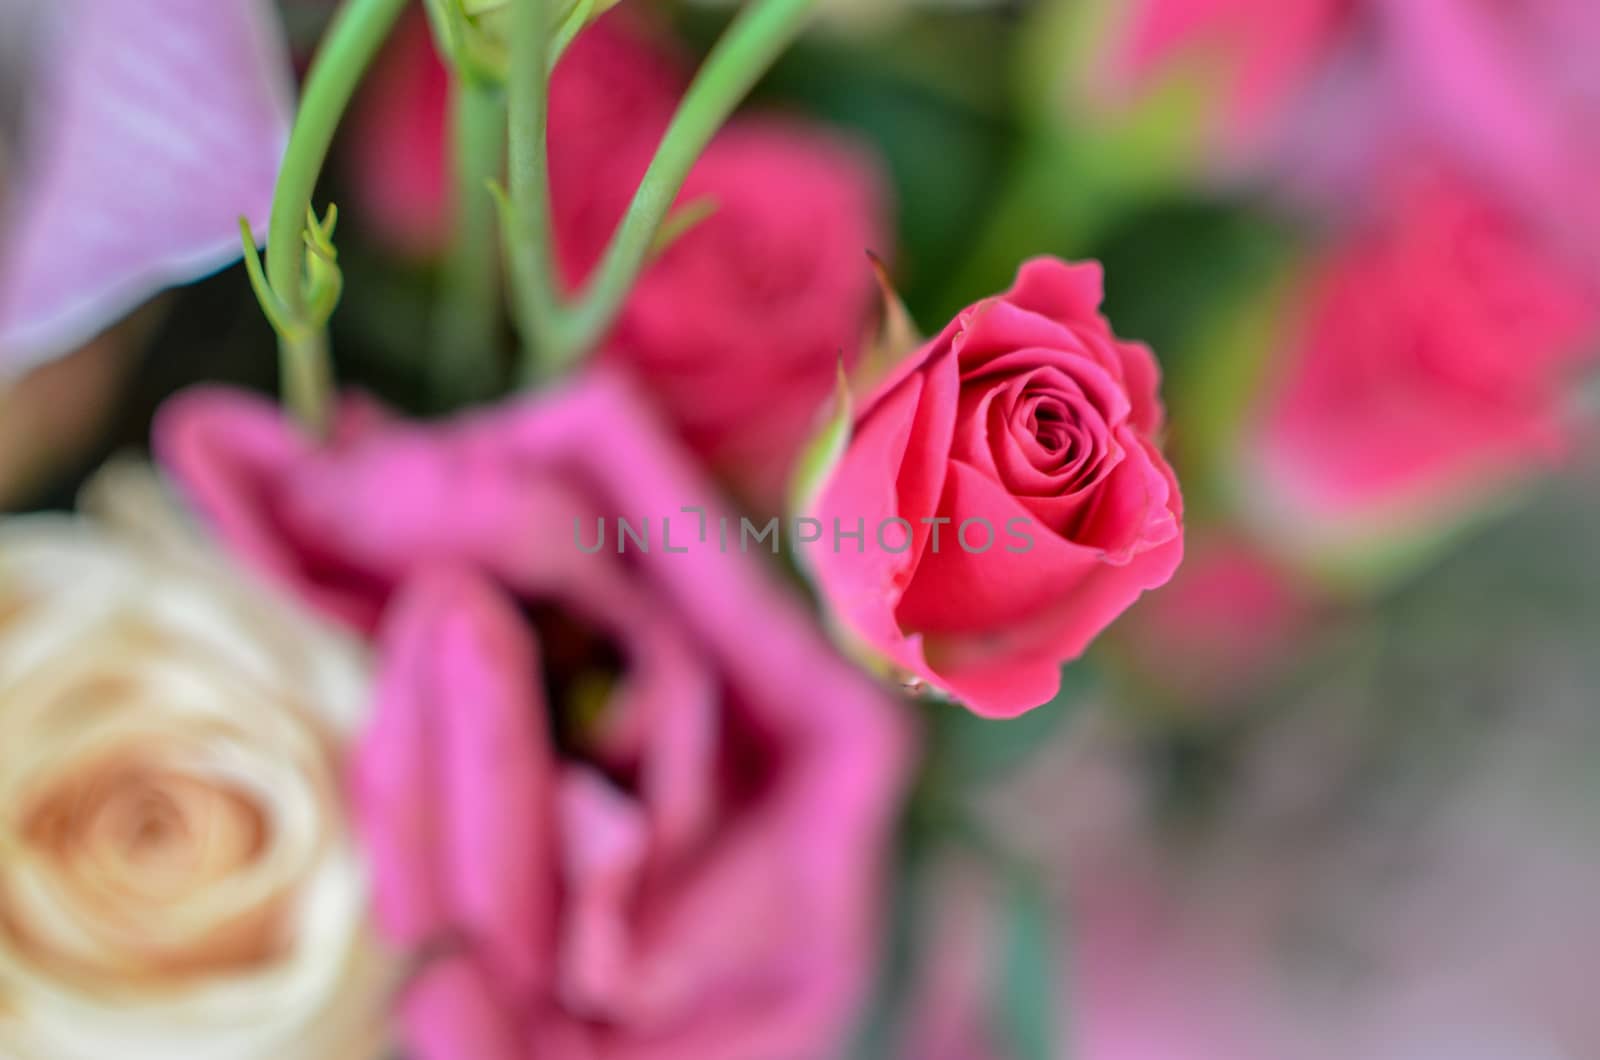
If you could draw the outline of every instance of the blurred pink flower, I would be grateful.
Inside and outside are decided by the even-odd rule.
[[[1012,290],[964,309],[937,337],[903,363],[860,408],[847,450],[824,484],[813,514],[835,534],[863,529],[862,541],[818,550],[815,573],[823,596],[850,634],[892,663],[940,688],[984,716],[1012,717],[1049,701],[1059,688],[1059,671],[1141,595],[1169,580],[1183,556],[1182,503],[1176,479],[1157,445],[1164,419],[1156,360],[1147,346],[1117,339],[1100,310],[1103,283],[1100,265],[1037,259],[1024,264]]]
[[[421,962],[401,1013],[412,1047],[425,1059],[825,1057],[848,1028],[874,968],[881,875],[910,751],[904,721],[865,679],[833,655],[804,612],[751,557],[705,544],[684,553],[581,551],[572,528],[621,514],[669,521],[674,541],[696,542],[699,520],[682,505],[713,506],[707,488],[618,379],[603,375],[556,394],[430,427],[390,422],[370,407],[348,407],[334,443],[319,451],[258,400],[203,392],[168,407],[158,437],[167,462],[228,543],[329,609],[379,630],[380,702],[357,761],[357,793],[386,933]]]
[[[0,76],[18,78],[22,92],[17,155],[0,159],[5,218],[0,228],[0,379],[75,348],[165,285],[188,282],[239,257],[239,217],[264,225],[289,121],[291,73],[271,6],[257,0],[63,0],[7,4],[0,17],[8,57]]]
[[[1592,350],[1598,320],[1594,289],[1530,236],[1526,229],[1461,185],[1432,179],[1407,183],[1390,201],[1383,222],[1353,234],[1314,268],[1305,305],[1292,324],[1279,380],[1271,387],[1258,431],[1245,443],[1250,488],[1264,515],[1306,544],[1338,544],[1450,517],[1476,505],[1564,453],[1577,407],[1573,383]]]

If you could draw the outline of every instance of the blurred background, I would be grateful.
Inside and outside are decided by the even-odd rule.
[[[892,279],[925,332],[1009,282],[1018,262],[1036,253],[1103,261],[1113,328],[1152,345],[1164,370],[1170,453],[1186,492],[1189,555],[1173,584],[1140,602],[1068,675],[1050,707],[1003,725],[931,707],[929,757],[905,827],[891,951],[857,1055],[928,1060],[1076,1056],[1099,1060],[1582,1060],[1600,1055],[1593,985],[1600,973],[1600,652],[1600,452],[1590,427],[1600,215],[1600,9],[1590,0],[838,0],[764,82],[751,106],[807,115],[859,141],[880,159],[893,207]],[[239,266],[161,296],[81,349],[0,393],[0,499],[9,512],[70,507],[80,482],[111,453],[144,447],[153,411],[166,396],[201,380],[275,390],[275,342]],[[403,137],[440,136],[424,84],[435,74],[411,54],[391,59],[349,121],[324,192],[347,207],[339,241],[348,289],[332,327],[341,380],[416,413],[432,410],[425,362],[439,255],[361,209],[373,179],[362,125],[416,92]],[[726,5],[644,4],[651,29],[698,56],[728,20]],[[290,46],[304,63],[329,14],[317,0],[284,0]]]

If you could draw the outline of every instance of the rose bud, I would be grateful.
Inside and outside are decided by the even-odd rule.
[[[383,1013],[392,980],[367,923],[365,876],[342,808],[340,759],[369,702],[368,658],[357,641],[279,592],[245,579],[185,524],[148,473],[127,467],[91,486],[92,516],[36,515],[0,519],[0,869],[0,1054],[16,1060],[102,1060],[107,1057],[204,1057],[219,1060],[360,1060],[385,1054]]]
[[[1148,347],[1116,339],[1101,313],[1101,267],[1038,259],[1024,265],[1011,292],[972,305],[877,387],[854,418],[853,437],[822,485],[814,510],[823,537],[807,553],[824,599],[848,634],[892,663],[990,717],[1013,716],[1049,701],[1059,687],[1059,671],[1144,591],[1166,583],[1182,558],[1182,502],[1176,480],[1156,444],[1164,416],[1158,397],[1158,367]]]
[[[220,0],[199,4],[177,0],[79,0],[73,3],[7,3],[0,6],[0,39],[6,48],[0,82],[0,323],[0,382],[79,347],[162,287],[196,279],[240,257],[239,217],[264,225],[289,125],[290,71],[272,6],[263,0]],[[15,124],[15,151],[4,144],[7,124]]]
[[[418,964],[399,1013],[412,1055],[424,1060],[822,1057],[835,1055],[853,1026],[875,969],[885,865],[909,761],[909,735],[897,706],[839,656],[757,556],[717,549],[718,510],[699,471],[658,428],[618,376],[586,377],[568,389],[430,426],[388,421],[359,410],[348,412],[328,447],[304,439],[275,408],[251,398],[198,393],[167,408],[158,437],[169,461],[231,543],[312,600],[376,633],[382,674],[377,713],[359,751],[357,791],[384,930]],[[612,539],[590,552],[591,528],[622,513],[649,521],[643,548]],[[705,508],[706,537],[684,505]]]
[[[1240,456],[1242,488],[1255,518],[1290,553],[1352,573],[1380,573],[1504,498],[1507,491],[1558,460],[1569,446],[1579,409],[1578,375],[1591,361],[1600,320],[1592,286],[1531,233],[1466,186],[1434,179],[1404,183],[1373,223],[1352,233],[1311,268],[1302,303],[1286,322],[1280,362]]]

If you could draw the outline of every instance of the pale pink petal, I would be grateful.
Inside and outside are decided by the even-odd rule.
[[[1541,205],[1568,189],[1574,163],[1562,114],[1551,91],[1554,82],[1529,67],[1496,5],[1464,0],[1383,0],[1378,6],[1395,55],[1399,87],[1430,127],[1440,130],[1467,162],[1497,180],[1511,194]],[[1528,6],[1538,6],[1543,0],[1528,0]]]
[[[272,8],[261,0],[62,0],[33,26],[39,35],[34,75],[39,82],[26,100],[24,141],[0,239],[0,376],[19,373],[84,341],[162,287],[192,280],[239,258],[241,215],[259,229],[266,219],[288,125],[290,71]]]
[[[521,1044],[515,1016],[497,1003],[494,979],[466,957],[455,957],[428,967],[408,988],[401,1004],[400,1020],[418,1060],[522,1060],[532,1054]],[[564,1055],[551,1060],[569,1060]]]
[[[202,387],[180,395],[162,407],[152,430],[154,450],[211,531],[258,570],[279,581],[330,614],[366,631],[376,626],[383,598],[383,589],[345,565],[329,561],[326,549],[294,531],[283,512],[286,484],[317,473],[317,450],[273,402],[219,388]],[[382,423],[382,418],[368,402],[347,402],[335,432],[342,441],[353,442]]]
[[[376,867],[379,906],[388,932],[399,943],[417,945],[448,923],[452,932],[465,932],[505,993],[524,997],[548,981],[556,899],[553,836],[553,770],[532,642],[516,610],[497,590],[467,573],[438,570],[421,575],[397,600],[383,640],[386,668],[372,729],[362,746],[358,769],[358,808]]]
[[[651,1013],[639,1010],[640,985],[633,969],[630,911],[640,885],[649,842],[648,824],[638,806],[591,769],[576,767],[567,769],[560,784],[561,861],[568,898],[562,914],[563,959],[558,987],[563,1004],[579,1019],[613,1019],[630,1025],[648,1021]]]

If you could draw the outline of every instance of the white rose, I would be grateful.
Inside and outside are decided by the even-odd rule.
[[[269,589],[244,580],[183,528],[152,476],[123,471],[96,490],[114,517],[31,516],[0,519],[0,1056],[29,1060],[297,1060],[375,1056],[383,1047],[381,1005],[390,982],[367,933],[365,879],[341,808],[341,749],[367,703],[368,664],[359,645]]]

